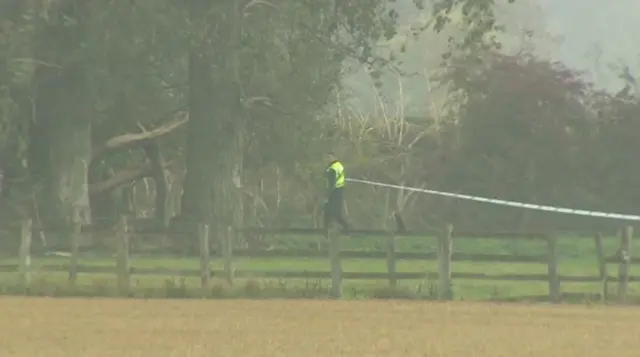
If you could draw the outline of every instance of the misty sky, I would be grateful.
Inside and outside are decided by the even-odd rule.
[[[519,27],[532,27],[537,34],[535,42],[541,54],[562,61],[570,67],[586,71],[589,79],[599,87],[614,91],[620,88],[621,82],[617,78],[617,73],[611,70],[610,66],[621,62],[628,65],[634,73],[640,73],[640,48],[637,37],[640,32],[640,2],[636,0],[520,0],[514,5],[504,5],[498,15],[506,23],[511,35],[517,36]],[[442,50],[442,39],[426,33],[419,42],[410,47],[410,51],[405,56],[403,69],[412,72],[423,72],[425,67],[433,67],[437,65],[434,53]],[[424,77],[403,79],[405,115],[419,115],[425,111],[425,98],[429,93],[427,82]],[[344,81],[356,98],[356,106],[362,109],[374,107],[378,103],[370,81],[363,70]],[[388,75],[382,93],[390,107],[398,107],[398,76]],[[404,15],[416,12],[400,11]]]
[[[637,36],[640,32],[640,2],[633,0],[583,0],[577,1],[557,0],[548,2],[545,11],[549,31],[564,37],[560,49],[557,53],[558,58],[570,65],[590,71],[598,85],[613,89],[620,84],[616,82],[614,73],[603,73],[606,69],[606,62],[597,67],[596,47],[600,47],[602,51],[602,61],[607,62],[614,62],[621,60],[630,66],[634,71],[638,70],[640,63],[640,41]]]

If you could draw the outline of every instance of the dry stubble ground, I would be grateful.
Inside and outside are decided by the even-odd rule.
[[[484,303],[442,303],[382,301],[249,301],[237,300],[221,301],[76,299],[2,298],[0,302],[1,329],[0,342],[0,357],[66,357],[71,356],[94,357],[155,357],[174,356],[267,357],[278,356],[297,357],[372,356],[511,357],[530,356],[559,357],[584,357],[597,356],[636,357],[640,355],[640,311],[634,308],[606,307],[504,305]]]

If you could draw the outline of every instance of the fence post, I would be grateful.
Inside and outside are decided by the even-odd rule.
[[[336,299],[342,298],[342,271],[340,255],[340,238],[338,233],[330,229],[326,229],[326,236],[329,243],[329,254],[331,270],[331,282],[332,280],[331,296]]]
[[[209,288],[210,284],[211,275],[210,264],[210,256],[209,233],[209,225],[201,223],[198,226],[198,237],[200,249],[200,263],[201,287],[205,289]]]
[[[388,276],[390,287],[394,289],[397,287],[396,262],[396,238],[395,233],[391,232],[387,239],[387,260]]]
[[[234,278],[233,263],[233,253],[234,231],[232,226],[228,226],[227,230],[227,234],[223,238],[223,243],[222,247],[223,251],[223,266],[227,282],[232,286]]]
[[[600,282],[600,297],[602,302],[608,301],[608,275],[606,261],[606,257],[604,251],[602,240],[602,234],[598,232],[595,236],[595,245],[598,263],[598,267]]]
[[[552,302],[560,302],[560,281],[558,273],[557,250],[557,239],[555,236],[551,235],[547,237],[548,255],[548,266],[549,300]]]
[[[442,300],[450,300],[453,298],[451,274],[451,262],[453,247],[452,237],[453,227],[451,224],[447,224],[439,238],[438,243],[438,297]]]
[[[20,274],[21,284],[25,292],[28,290],[31,282],[31,277],[30,273],[31,269],[31,244],[32,240],[31,229],[32,223],[31,219],[26,219],[21,222],[21,242],[19,254],[20,260],[19,270]]]
[[[629,267],[631,260],[631,242],[633,231],[633,229],[630,225],[622,230],[621,239],[621,243],[619,251],[619,256],[620,260],[619,265],[619,275],[618,296],[621,301],[625,301],[627,297],[628,287],[629,271]]]
[[[130,273],[129,250],[129,238],[127,217],[123,216],[120,220],[117,239],[117,258],[116,265],[117,279],[118,293],[122,296],[127,296],[130,291]]]
[[[78,268],[79,254],[79,247],[81,238],[82,230],[82,226],[80,223],[74,222],[71,232],[70,243],[70,255],[69,272],[68,279],[71,283],[75,283],[77,279]]]

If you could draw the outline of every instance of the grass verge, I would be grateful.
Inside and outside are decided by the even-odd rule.
[[[264,279],[252,278],[235,280],[233,286],[220,279],[213,279],[208,288],[201,288],[199,278],[142,276],[132,278],[130,291],[124,296],[118,292],[116,278],[109,275],[85,274],[79,275],[75,283],[68,282],[66,273],[42,273],[34,274],[30,285],[26,289],[19,282],[17,274],[3,273],[0,277],[0,295],[16,295],[58,297],[121,297],[151,299],[225,299],[244,298],[267,299],[330,299],[330,282],[325,280],[275,279]],[[481,301],[528,302],[546,301],[546,282],[486,282],[458,280],[453,283],[454,300]],[[391,288],[386,281],[376,281],[348,280],[343,283],[343,299],[392,299],[437,300],[437,283],[433,281],[401,281],[396,288]],[[572,284],[572,290],[563,289],[563,303],[593,303],[601,301],[595,284]],[[638,289],[632,289],[634,296],[639,294]],[[632,299],[628,302],[633,302],[638,299]]]

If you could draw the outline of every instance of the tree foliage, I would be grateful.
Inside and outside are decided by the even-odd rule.
[[[203,1],[138,0],[134,2],[55,0],[47,1],[5,1],[0,4],[0,150],[10,181],[3,208],[15,207],[49,227],[115,220],[122,213],[155,218],[157,224],[167,226],[167,217],[213,223],[221,232],[231,225],[316,225],[324,186],[322,153],[330,149],[341,155],[350,175],[411,186],[436,188],[511,199],[625,211],[633,210],[634,165],[637,100],[631,86],[617,96],[595,91],[579,72],[524,51],[514,54],[501,51],[493,1],[443,0],[412,3],[411,10],[430,14],[429,20],[411,32],[444,31],[454,23],[449,50],[432,87],[444,96],[424,98],[413,92],[413,99],[430,101],[430,113],[417,118],[393,113],[381,103],[378,117],[370,118],[344,105],[343,81],[346,61],[364,66],[372,76],[397,68],[397,53],[407,48],[380,49],[379,42],[396,38],[400,24],[397,3],[385,0],[320,1]],[[347,209],[356,226],[384,226],[393,212],[402,213],[411,227],[427,226],[443,219],[477,225],[533,226],[539,217],[399,191],[351,185]]]

